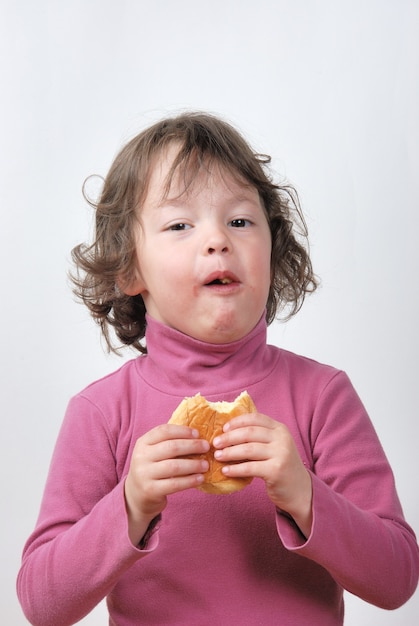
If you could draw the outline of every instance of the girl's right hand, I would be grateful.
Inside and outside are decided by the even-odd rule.
[[[134,545],[137,545],[145,533],[151,520],[163,511],[167,503],[167,495],[198,486],[204,481],[203,473],[208,470],[208,461],[196,458],[182,458],[187,456],[205,453],[209,450],[210,446],[206,440],[200,439],[198,431],[185,426],[170,424],[163,424],[151,430],[137,440],[132,454],[129,472],[125,481],[125,496],[130,538]]]

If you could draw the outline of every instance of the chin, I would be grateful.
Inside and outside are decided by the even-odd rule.
[[[226,324],[228,323],[217,324],[212,327],[213,328],[206,333],[205,332],[206,338],[203,340],[209,343],[220,344],[230,343],[241,339],[249,333],[253,329],[257,322],[254,324],[238,324],[236,319],[235,323]]]

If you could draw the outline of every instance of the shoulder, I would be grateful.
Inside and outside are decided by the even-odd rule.
[[[273,412],[280,397],[282,407],[286,406],[289,413],[312,416],[327,398],[343,398],[354,394],[353,386],[346,373],[342,370],[309,357],[305,356],[274,346],[269,346],[272,355],[276,355],[275,359],[271,356],[274,366],[268,378],[261,393],[263,403],[267,404],[267,410]]]
[[[364,408],[357,392],[347,372],[335,366],[327,364],[310,357],[300,355],[293,352],[280,349],[281,357],[278,363],[279,369],[276,370],[276,376],[280,381],[281,390],[285,396],[290,396],[296,405],[310,408],[314,415],[318,410],[326,415],[326,408],[351,407],[351,410]]]
[[[140,379],[136,361],[144,357],[138,357],[125,363],[118,369],[94,381],[76,394],[69,401],[61,431],[68,429],[73,433],[77,431],[83,433],[85,437],[97,439],[102,430],[105,439],[116,442],[123,432],[128,432],[132,426],[132,420],[141,390],[139,383]]]
[[[73,396],[70,400],[69,405],[69,409],[83,407],[84,412],[88,410],[101,413],[108,416],[112,415],[115,411],[120,413],[122,409],[130,407],[134,404],[139,392],[139,382],[141,378],[139,374],[138,361],[145,357],[140,356],[126,362],[120,367],[114,371],[92,382]]]
[[[336,377],[346,377],[345,372],[338,368],[329,364],[323,363],[313,358],[295,353],[291,351],[270,346],[271,349],[279,352],[278,364],[281,369],[290,376],[298,380],[302,379],[307,382],[307,380],[316,380],[319,382],[323,381],[326,384]]]
[[[124,391],[131,386],[133,380],[138,379],[138,361],[145,357],[140,356],[126,362],[117,369],[95,380],[89,384],[76,395],[78,395],[93,398],[97,396],[101,396],[108,391],[112,391],[113,394],[120,389]]]

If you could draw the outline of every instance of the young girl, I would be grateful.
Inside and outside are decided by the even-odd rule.
[[[303,243],[305,230],[292,189],[274,184],[265,170],[268,158],[254,153],[240,135],[227,123],[205,114],[186,114],[155,124],[128,143],[113,162],[96,209],[96,239],[91,246],[78,246],[73,252],[79,271],[75,284],[112,349],[112,327],[121,343],[135,347],[143,354],[72,398],[54,452],[38,522],[26,545],[18,581],[18,593],[26,616],[34,625],[73,625],[106,596],[111,624],[120,626],[149,625],[252,625],[333,626],[344,623],[343,589],[388,610],[402,605],[413,593],[418,581],[419,555],[414,533],[403,518],[390,467],[361,402],[344,372],[266,344],[266,327],[281,310],[293,315],[317,284]],[[233,418],[213,444],[228,477],[255,477],[244,490],[228,495],[210,495],[198,490],[208,463],[197,457],[210,446],[191,428],[166,423],[181,400],[199,392],[210,400],[231,400],[247,389],[259,411]]]

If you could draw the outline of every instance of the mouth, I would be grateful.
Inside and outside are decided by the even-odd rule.
[[[215,272],[208,276],[204,283],[204,286],[223,285],[230,285],[233,283],[239,283],[238,277],[229,272]]]
[[[223,285],[230,284],[234,281],[232,279],[228,278],[223,278],[221,279],[216,279],[210,282],[211,283],[205,283],[208,285],[218,285],[222,284]]]

